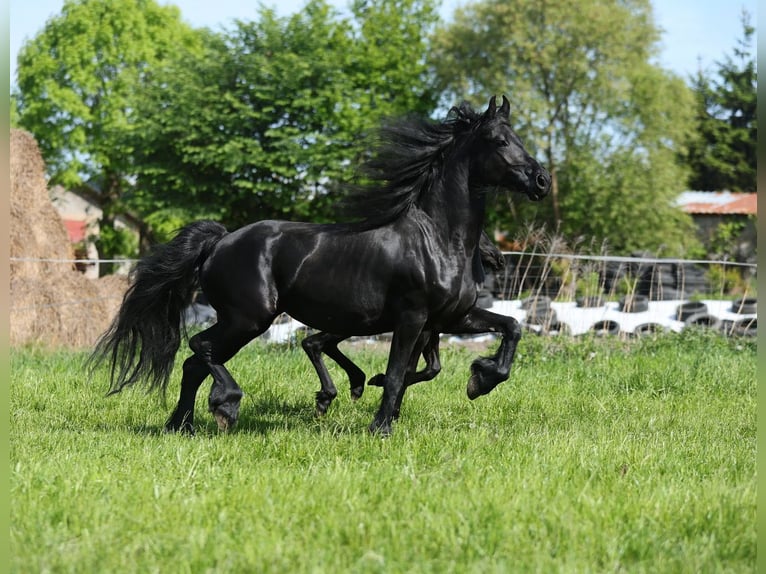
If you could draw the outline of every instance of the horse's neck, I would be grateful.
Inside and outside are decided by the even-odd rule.
[[[454,255],[465,258],[468,264],[478,252],[479,241],[485,215],[485,195],[477,190],[469,190],[467,171],[458,169],[443,178],[443,186],[439,193],[434,193],[431,198],[423,203],[421,207],[429,216],[447,246]]]

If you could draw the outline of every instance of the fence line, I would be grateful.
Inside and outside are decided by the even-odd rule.
[[[9,261],[16,262],[36,262],[59,263],[81,263],[85,264],[108,263],[133,263],[139,261],[136,259],[64,259],[44,258],[22,257],[11,257]]]
[[[725,259],[719,260],[699,260],[675,258],[659,258],[603,255],[558,254],[539,252],[502,251],[503,256],[542,257],[553,259],[585,260],[605,262],[630,263],[659,264],[665,263],[670,264],[709,265],[713,264],[757,268],[757,263],[738,262]],[[22,257],[11,257],[9,261],[20,262],[78,263],[88,264],[103,263],[135,263],[139,259],[65,259]]]
[[[494,299],[505,300],[519,299],[526,295],[538,295],[547,294],[555,298],[573,299],[576,291],[575,283],[583,279],[588,270],[580,268],[576,262],[591,262],[598,263],[600,274],[598,292],[607,295],[616,295],[617,284],[619,280],[617,276],[607,279],[603,273],[610,263],[620,266],[632,266],[636,269],[641,268],[651,296],[657,292],[660,296],[671,287],[665,280],[668,276],[666,271],[658,272],[655,266],[672,265],[683,268],[689,266],[719,266],[735,268],[744,273],[757,274],[757,264],[724,260],[697,260],[674,258],[652,258],[620,256],[536,252],[532,251],[502,251],[505,260],[515,260],[513,264],[507,265],[505,270],[494,273],[494,286],[486,285]],[[138,259],[77,259],[22,257],[10,257],[11,262],[81,264],[112,263],[133,264]],[[115,299],[119,297],[105,297],[97,299],[72,300],[21,307],[11,307],[11,311],[28,311],[39,308],[86,304],[100,300]],[[557,276],[551,266],[554,261],[572,261],[573,266],[562,276]],[[679,278],[677,286],[682,292],[685,287],[694,287],[691,276]],[[725,294],[724,287],[704,279],[706,286],[714,287],[706,292]],[[632,290],[636,291],[636,275]],[[532,260],[538,260],[540,264],[533,264]]]
[[[659,258],[620,256],[598,255],[554,254],[539,252],[501,251],[504,256],[543,257],[553,259],[586,260],[604,262],[629,263],[660,264],[677,264],[700,265],[726,265],[757,268],[757,263],[740,262],[727,260],[700,260],[673,258]]]

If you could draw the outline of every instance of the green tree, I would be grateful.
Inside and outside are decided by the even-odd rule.
[[[145,83],[131,133],[131,147],[135,150],[136,192],[132,201],[142,213],[157,220],[160,212],[184,213],[183,218],[213,217],[235,227],[255,219],[308,215],[310,193],[324,182],[318,163],[309,161],[306,151],[310,146],[329,151],[329,133],[324,128],[333,98],[344,91],[332,55],[343,51],[347,34],[334,23],[331,10],[324,2],[313,2],[304,11],[289,18],[277,18],[272,10],[261,8],[254,22],[237,22],[232,32],[206,34],[204,50],[198,54],[181,53],[157,75]]]
[[[756,188],[757,106],[757,79],[756,62],[751,50],[755,30],[750,24],[750,16],[745,11],[742,16],[743,36],[734,49],[734,56],[727,55],[723,62],[717,64],[717,80],[711,80],[701,69],[693,80],[692,87],[697,99],[696,115],[697,133],[689,147],[687,160],[692,169],[690,185],[693,189],[708,191],[728,190],[742,192],[754,192]]]
[[[113,229],[114,218],[124,207],[121,202],[129,184],[131,149],[124,146],[125,135],[138,81],[151,75],[159,63],[180,48],[192,46],[196,40],[193,31],[181,22],[179,10],[173,6],[161,6],[153,0],[66,0],[60,14],[49,19],[42,31],[23,46],[18,58],[17,89],[14,98],[19,117],[18,124],[34,134],[38,142],[52,181],[71,189],[85,187],[99,196],[104,213],[101,223],[102,229]],[[122,241],[108,241],[112,234],[107,230],[100,246],[101,257],[132,254],[119,252]]]
[[[570,237],[587,236],[606,241],[613,252],[624,252],[638,248],[663,249],[667,252],[682,252],[690,242],[691,221],[674,207],[673,200],[685,186],[686,174],[675,160],[691,128],[691,93],[682,80],[652,64],[659,35],[653,19],[649,0],[485,0],[457,9],[453,23],[440,28],[433,38],[432,62],[440,87],[451,100],[467,95],[478,104],[494,93],[507,92],[512,104],[512,122],[533,152],[540,155],[553,177],[551,198],[539,205],[513,204],[509,211],[502,200],[490,215],[497,225],[508,226],[513,218],[533,219]]]
[[[383,116],[430,110],[434,100],[429,94],[423,55],[430,3],[416,0],[388,0],[372,3],[358,2],[353,5],[351,18],[342,18],[323,0],[310,0],[300,12],[288,17],[277,17],[272,10],[261,8],[255,21],[239,22],[225,34],[207,34],[204,51],[196,55],[182,54],[144,85],[131,136],[138,182],[133,205],[158,224],[164,213],[177,218],[181,208],[188,219],[212,215],[233,228],[257,219],[274,218],[325,220],[334,218],[333,205],[341,193],[341,183],[352,180],[365,137]]]

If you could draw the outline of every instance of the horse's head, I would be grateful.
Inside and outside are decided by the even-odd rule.
[[[474,126],[474,137],[472,149],[471,182],[480,186],[493,186],[516,192],[524,193],[532,200],[539,201],[549,193],[551,186],[551,177],[548,171],[537,162],[525,149],[519,137],[512,129],[509,122],[510,104],[504,94],[502,104],[498,109],[494,95],[490,100],[488,107]]]

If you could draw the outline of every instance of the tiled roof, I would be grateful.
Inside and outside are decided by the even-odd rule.
[[[711,192],[688,191],[682,193],[676,202],[686,213],[693,214],[716,215],[757,215],[757,193]]]

